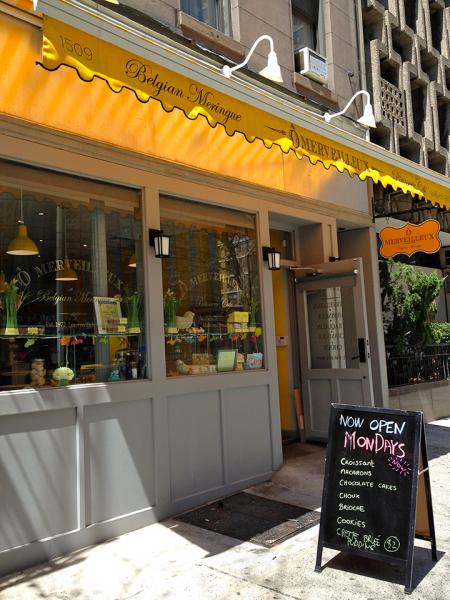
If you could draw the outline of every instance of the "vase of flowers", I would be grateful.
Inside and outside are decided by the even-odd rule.
[[[22,302],[23,296],[18,287],[16,279],[13,278],[10,282],[3,282],[2,287],[2,291],[0,292],[1,300],[1,305],[3,309],[3,326],[5,335],[18,335],[19,331],[17,319],[17,312]]]
[[[173,291],[169,288],[164,295],[163,301],[164,307],[164,315],[165,329],[166,333],[173,334],[177,333],[178,329],[176,325],[176,313],[178,302]]]
[[[257,326],[256,319],[257,311],[259,306],[259,302],[255,299],[251,298],[248,304],[249,314],[249,323],[248,328],[250,332],[254,332],[255,331]]]
[[[126,307],[127,316],[128,322],[128,333],[140,333],[141,329],[140,328],[139,313],[142,300],[141,294],[136,291],[134,292],[127,292],[125,296],[124,294],[123,301]]]

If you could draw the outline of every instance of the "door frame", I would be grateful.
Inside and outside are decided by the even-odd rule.
[[[310,273],[318,273],[313,277],[296,277],[296,286],[303,284],[303,291],[295,287],[295,307],[297,318],[300,380],[305,418],[305,430],[307,439],[314,440],[324,440],[327,436],[327,429],[328,417],[323,417],[321,429],[314,425],[314,419],[310,385],[310,381],[323,382],[325,394],[326,381],[328,386],[330,402],[342,403],[349,403],[348,397],[342,398],[341,393],[341,382],[361,381],[361,395],[358,404],[374,406],[374,397],[369,340],[367,310],[365,299],[364,277],[361,258],[357,258],[320,264],[301,268]],[[354,341],[361,340],[361,348],[355,346],[354,353],[361,355],[365,350],[365,360],[361,360],[356,367],[333,367],[313,368],[309,367],[311,357],[310,334],[306,300],[306,295],[308,291],[327,289],[339,287],[340,282],[352,290],[352,294],[354,301],[354,312],[356,327],[354,333]],[[305,339],[305,347],[301,347],[301,338]]]

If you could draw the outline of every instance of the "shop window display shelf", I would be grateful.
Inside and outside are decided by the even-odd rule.
[[[238,330],[228,331],[226,322],[223,327],[207,331],[182,331],[165,333],[167,375],[170,377],[184,375],[202,375],[226,371],[244,371],[263,368],[263,355],[261,351],[263,346],[262,327],[260,323]],[[222,350],[233,350],[237,351],[235,365],[225,369],[219,369],[218,364],[218,353]]]
[[[262,335],[262,329],[263,327],[261,323],[257,323],[241,329],[227,330],[227,326],[225,323],[223,327],[219,327],[216,329],[204,329],[201,331],[196,330],[192,331],[188,330],[179,330],[175,332],[168,332],[166,326],[165,337],[188,337],[197,336],[195,337],[204,336],[208,337],[215,336],[224,336],[241,335],[245,334],[250,335],[257,333],[260,338]]]
[[[74,377],[65,384],[75,384],[118,381],[145,378],[145,344],[141,349],[140,336],[144,335],[141,328],[141,332],[109,332],[101,333],[90,331],[68,331],[37,333],[0,334],[1,351],[0,356],[0,391],[29,388],[39,389],[60,386],[53,379],[52,375],[58,367],[67,366],[73,371]],[[37,368],[42,369],[38,374]],[[40,363],[41,367],[36,366]]]
[[[203,336],[208,337],[228,337],[236,335],[243,335],[241,334],[251,335],[255,333],[255,331],[248,330],[244,331],[224,332],[204,332],[200,333],[196,332],[188,333],[190,332],[165,333],[165,338],[182,338],[199,337]]]
[[[140,333],[130,333],[126,332],[116,333],[92,333],[80,332],[81,333],[45,334],[14,334],[10,335],[4,334],[0,334],[0,340],[29,339],[61,339],[65,337],[76,338],[108,337],[136,337],[142,334]]]

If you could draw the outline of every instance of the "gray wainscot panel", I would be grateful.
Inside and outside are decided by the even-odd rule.
[[[360,399],[364,398],[363,385],[362,380],[340,379],[338,385],[339,385],[338,392],[339,402],[346,404],[351,404],[355,402],[354,398],[355,399]]]
[[[270,393],[268,384],[259,386],[228,389],[223,392],[224,410],[224,427],[226,440],[228,477],[228,482],[233,483],[270,472],[272,468],[272,452],[270,406]]]
[[[76,424],[76,410],[72,408],[9,415],[0,417],[0,478],[1,484],[0,499],[0,551],[24,545],[28,543],[76,529],[78,525],[77,505]]]
[[[167,399],[170,455],[171,497],[172,503],[192,495],[219,487],[224,484],[221,426],[220,393],[217,389],[201,392],[170,396]]]
[[[87,433],[86,448],[87,475],[88,475],[86,507],[87,524],[100,522],[148,508],[155,504],[154,432],[152,399],[108,403],[85,407],[85,425]]]
[[[318,431],[327,431],[328,429],[329,414],[330,410],[330,398],[332,398],[332,388],[330,380],[326,379],[311,379],[309,382],[309,414],[311,415],[312,429]]]

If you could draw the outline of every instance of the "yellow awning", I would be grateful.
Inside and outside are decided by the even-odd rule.
[[[200,115],[204,116],[211,127],[221,124],[229,136],[241,132],[250,143],[259,138],[269,148],[275,144],[285,153],[292,151],[299,159],[306,157],[314,164],[320,161],[327,169],[334,165],[340,172],[346,171],[352,176],[356,175],[362,180],[369,178],[385,187],[390,186],[450,208],[450,188],[397,167],[303,128],[195,81],[162,66],[157,65],[112,44],[50,17],[44,15],[43,46],[43,57],[41,65],[52,72],[62,66],[73,67],[82,80],[89,82],[96,78],[103,79],[113,92],[119,93],[125,88],[131,90],[140,102],[146,103],[151,99],[158,100],[165,111],[170,112],[175,108],[181,110],[188,119],[194,120]]]

